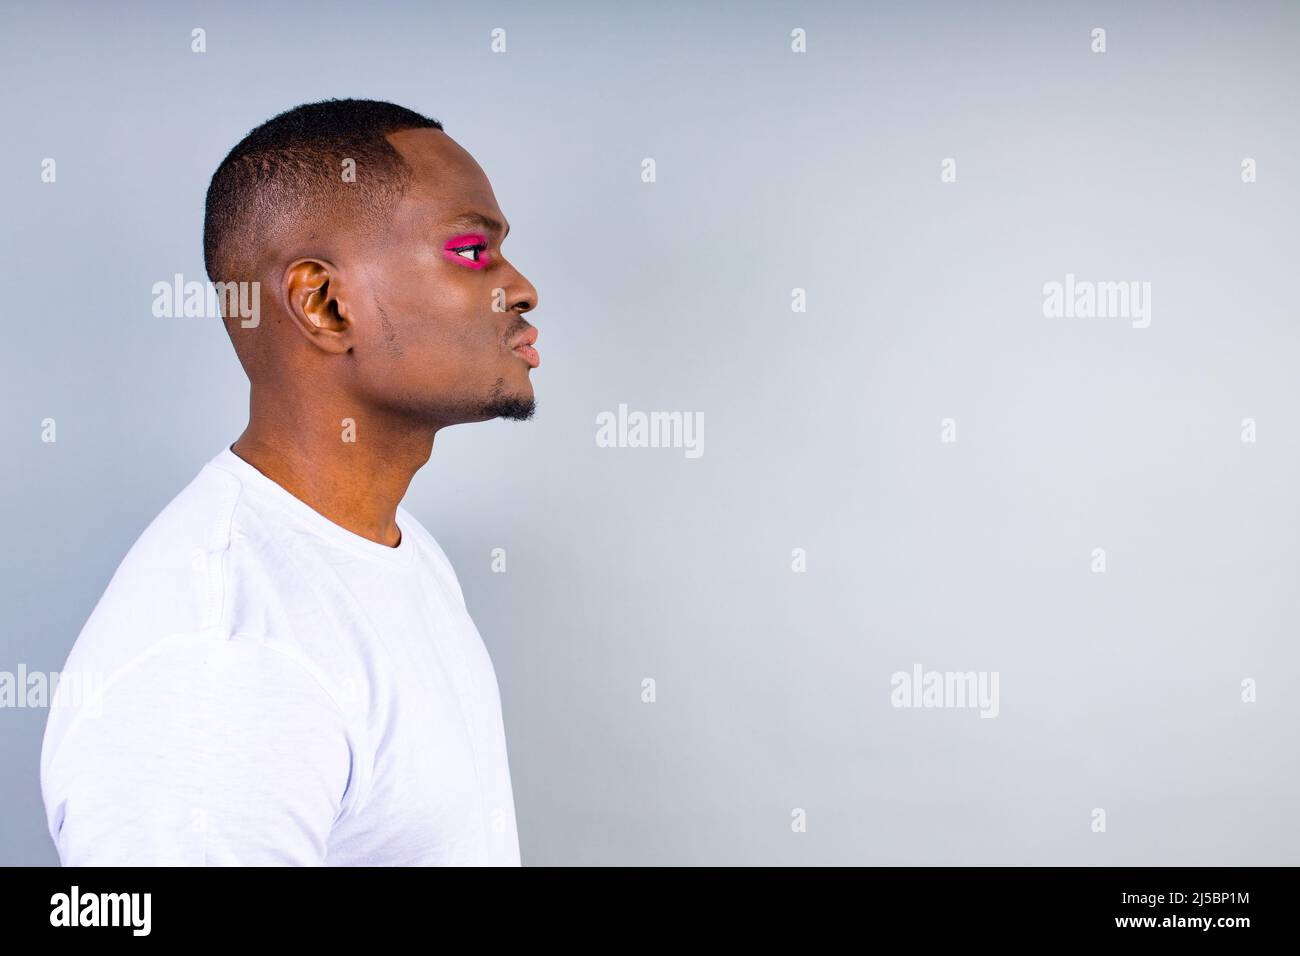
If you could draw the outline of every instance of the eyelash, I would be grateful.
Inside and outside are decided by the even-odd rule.
[[[442,251],[446,258],[456,260],[461,266],[476,270],[486,269],[494,259],[487,251],[490,245],[488,236],[480,232],[465,232],[447,237]],[[465,255],[471,252],[475,255]]]
[[[484,242],[477,243],[454,247],[449,250],[458,256],[476,264],[482,264],[485,260],[480,258],[470,259],[460,254],[468,250],[475,250],[480,253],[487,251],[487,244]]]

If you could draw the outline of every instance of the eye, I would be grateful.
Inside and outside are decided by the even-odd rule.
[[[448,238],[443,245],[443,255],[449,259],[459,259],[463,265],[475,269],[484,269],[491,263],[492,257],[489,248],[489,237],[482,233],[471,232],[458,234]]]
[[[470,245],[453,247],[450,251],[473,262],[481,262],[481,255],[487,248],[486,243],[480,242]]]

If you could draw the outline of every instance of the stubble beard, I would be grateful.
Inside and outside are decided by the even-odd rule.
[[[533,397],[506,393],[503,378],[498,378],[494,384],[489,397],[480,405],[479,414],[486,419],[502,418],[509,420],[525,421],[533,417],[537,404]]]

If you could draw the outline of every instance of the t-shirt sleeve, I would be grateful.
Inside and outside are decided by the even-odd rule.
[[[51,812],[51,830],[63,865],[323,865],[330,829],[343,810],[351,777],[353,753],[345,718],[336,701],[298,658],[257,638],[186,635],[166,639],[104,681],[102,698],[88,697],[58,743],[44,785]]]

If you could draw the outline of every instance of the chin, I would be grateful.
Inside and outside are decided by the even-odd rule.
[[[503,396],[487,404],[483,410],[486,418],[501,418],[521,421],[531,419],[535,413],[536,403],[530,392],[529,394]]]
[[[465,396],[455,402],[454,413],[445,416],[446,423],[484,421],[499,418],[518,420],[529,420],[534,414],[535,402],[532,384],[525,373],[521,381],[516,370],[511,369],[509,375],[499,375],[487,390],[473,397]]]
[[[504,377],[497,379],[489,395],[481,407],[482,416],[487,419],[500,418],[515,420],[528,420],[533,416],[536,406],[531,382],[525,377],[518,387],[507,387]]]

